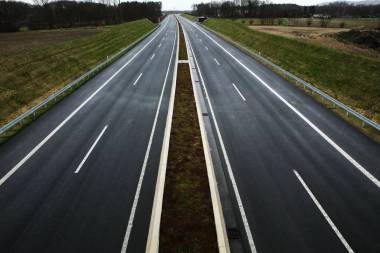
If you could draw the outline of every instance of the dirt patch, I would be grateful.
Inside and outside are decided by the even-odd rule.
[[[38,49],[57,44],[62,43],[96,34],[104,30],[104,27],[90,27],[86,28],[63,29],[51,30],[47,30],[33,31],[10,33],[0,33],[0,56],[4,56],[20,52],[24,50],[29,50]]]
[[[365,55],[369,57],[376,58],[380,58],[380,52],[372,49],[362,47],[358,45],[345,43],[341,40],[337,40],[336,35],[339,34],[344,34],[350,32],[350,29],[338,28],[329,28],[307,27],[276,26],[250,26],[251,29],[268,33],[302,40],[331,48],[338,49],[345,51],[345,52]]]
[[[359,46],[359,47],[376,50],[380,52],[380,30],[349,30],[351,31],[344,32],[340,32],[336,34],[336,38],[341,41],[347,43],[352,43]]]

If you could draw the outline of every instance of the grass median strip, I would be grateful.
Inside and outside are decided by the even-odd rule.
[[[159,252],[218,252],[216,233],[206,166],[200,130],[195,103],[189,67],[187,63],[179,63],[178,68],[175,99],[168,159],[167,164],[160,232]],[[183,60],[187,59],[186,48],[182,35],[180,38],[180,56]]]

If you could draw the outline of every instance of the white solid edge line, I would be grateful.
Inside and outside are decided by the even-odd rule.
[[[129,239],[132,228],[136,210],[138,202],[142,184],[149,156],[155,130],[163,96],[165,89],[170,68],[171,62],[172,62],[173,54],[176,42],[175,43],[176,37],[175,35],[175,37],[172,51],[165,77],[163,86],[159,100],[158,106],[156,112],[153,125],[146,152],[142,168],[137,187],[129,219],[127,228],[122,246],[121,251],[121,253],[125,253],[127,249]]]
[[[23,164],[39,150],[42,146],[62,128],[71,118],[77,114],[80,109],[84,106],[101,90],[107,85],[108,85],[113,78],[117,75],[128,65],[158,36],[165,28],[167,24],[149,41],[129,60],[121,67],[109,78],[94,92],[81,104],[67,117],[52,131],[36,146],[21,160],[6,174],[0,179],[0,186],[18,170]]]
[[[257,75],[251,70],[241,62],[227,50],[216,41],[203,31],[199,28],[192,24],[192,25],[201,32],[219,47],[227,54],[235,60],[239,64],[248,72],[253,76],[265,87],[273,94],[279,99],[287,106],[298,116],[303,120],[335,149],[353,165],[364,175],[373,183],[380,189],[380,181],[376,178],[360,164],[345,151],[329,137],[305,116],[279,94]]]
[[[141,77],[143,73],[144,72],[141,72],[133,84],[133,86],[135,86]]]
[[[223,213],[218,186],[216,178],[214,171],[214,165],[212,160],[211,153],[204,122],[200,103],[199,99],[200,95],[197,90],[195,81],[193,68],[195,68],[194,64],[194,60],[190,61],[191,57],[193,60],[193,55],[190,49],[190,43],[186,29],[183,29],[189,60],[189,69],[191,76],[192,85],[196,107],[199,124],[201,135],[204,154],[205,159],[206,163],[207,173],[211,198],[214,217],[215,226],[217,235],[217,241],[218,245],[219,253],[230,253],[230,249],[228,237]]]
[[[74,173],[77,174],[80,170],[86,161],[93,150],[104,133],[108,127],[108,125],[106,125],[101,132],[95,141],[92,145],[87,153],[77,168]]]
[[[166,171],[169,148],[171,131],[172,120],[174,105],[176,86],[178,64],[179,48],[179,29],[177,23],[177,41],[176,56],[174,66],[172,85],[169,103],[168,111],[164,133],[163,143],[162,145],[159,165],[154,197],[153,204],[149,229],[145,253],[157,253],[159,249],[159,238],[162,209],[164,191],[165,183]]]
[[[195,54],[192,48],[191,43],[189,43],[195,62],[198,68],[198,70],[202,84],[207,100],[216,130],[217,134],[219,140],[223,155],[227,168],[228,174],[230,178],[231,182],[235,195],[242,220],[246,233],[251,252],[253,253],[257,253],[257,251],[254,243],[253,238],[251,231],[241,198],[239,192],[236,182],[229,159],[220,131],[215,115],[208,93],[197,59]]]
[[[220,64],[215,57],[214,60],[219,67]]]
[[[295,170],[293,170],[293,171],[297,178],[301,183],[314,203],[327,221],[344,246],[347,250],[348,252],[353,253],[354,253],[353,249],[350,246],[338,229],[333,222],[321,205],[312,192],[302,178],[299,173]]]
[[[232,84],[233,86],[238,93],[244,102],[245,101],[247,100],[245,98],[240,91],[233,82]]]

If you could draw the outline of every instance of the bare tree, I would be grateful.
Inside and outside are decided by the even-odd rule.
[[[48,1],[50,0],[33,0],[34,4],[37,5],[42,6],[50,2]]]

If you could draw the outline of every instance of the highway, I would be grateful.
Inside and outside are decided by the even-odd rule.
[[[220,169],[227,182],[226,189],[219,189],[222,193],[227,191],[233,206],[232,210],[237,221],[236,225],[243,243],[243,251],[255,253],[316,252],[332,253],[347,252],[380,252],[380,145],[370,139],[299,89],[274,73],[268,68],[201,26],[179,16],[184,29],[188,36],[199,76],[199,83],[208,113],[203,115],[212,122],[208,132],[209,139],[214,136],[218,155],[221,161]],[[240,236],[230,237],[230,244]],[[227,222],[227,230],[232,229]]]
[[[174,16],[170,16],[161,23],[160,27],[126,54],[79,89],[51,109],[0,147],[0,252],[144,252],[149,226],[152,205],[171,88],[177,45],[177,26]]]

